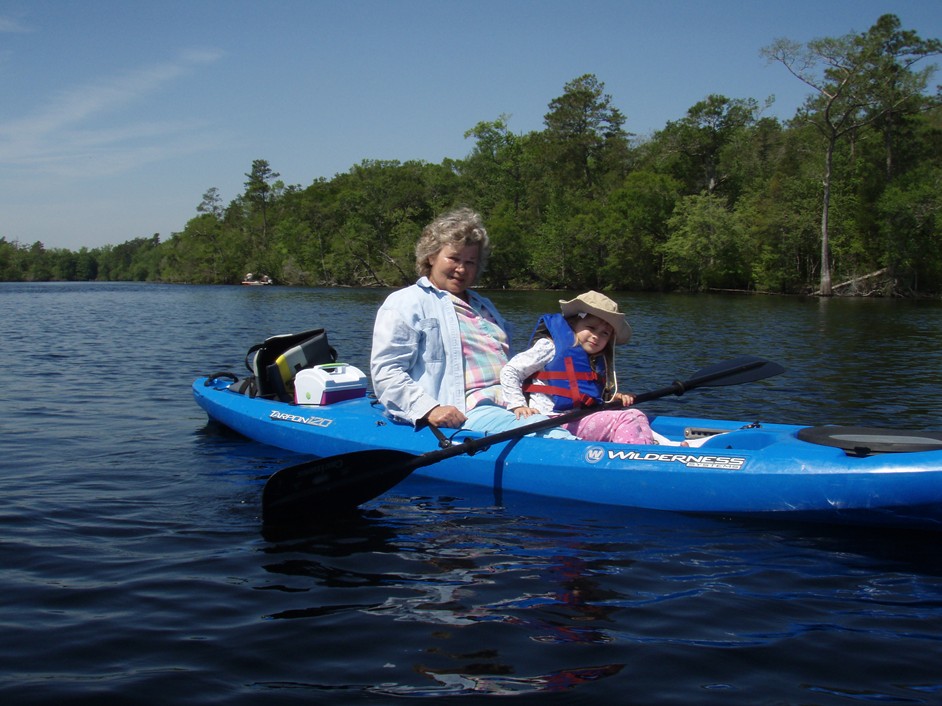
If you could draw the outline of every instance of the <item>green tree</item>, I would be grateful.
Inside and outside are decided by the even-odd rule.
[[[272,170],[267,160],[258,159],[253,160],[251,172],[245,174],[248,179],[244,184],[245,188],[244,197],[246,203],[260,216],[261,224],[260,242],[256,243],[256,249],[267,246],[268,240],[268,214],[274,194],[274,188],[273,183],[280,175]],[[204,194],[204,204],[206,198]]]
[[[859,42],[864,50],[872,51],[874,55],[869,71],[873,76],[872,82],[873,94],[869,100],[868,113],[883,137],[885,174],[887,181],[891,181],[895,173],[897,137],[902,126],[908,117],[940,105],[942,101],[938,86],[936,95],[928,100],[924,93],[932,77],[937,69],[937,65],[927,65],[918,70],[914,69],[915,64],[929,57],[942,54],[942,41],[935,39],[922,40],[915,31],[901,29],[901,23],[896,15],[886,14],[879,18],[876,24],[864,35],[859,38]]]
[[[52,278],[59,281],[75,281],[77,272],[77,256],[72,252],[66,249],[54,249],[50,254],[50,264],[52,272]]]
[[[527,274],[532,281],[544,288],[569,288],[573,280],[573,250],[571,246],[570,225],[575,210],[573,204],[567,201],[564,195],[558,194],[549,203],[538,226],[526,234],[524,244],[529,256],[529,269]]]
[[[626,118],[613,104],[611,96],[604,92],[604,85],[594,74],[586,74],[566,83],[563,95],[552,100],[544,117],[546,128],[544,135],[546,153],[544,165],[558,180],[563,187],[578,190],[589,196],[598,196],[610,172],[624,177],[624,159],[627,149],[627,135],[623,128]]]
[[[478,123],[474,128],[465,132],[465,138],[473,137],[476,141],[473,150],[463,162],[461,171],[469,187],[468,194],[470,202],[483,212],[490,213],[496,210],[499,204],[509,202],[515,214],[521,207],[525,192],[521,164],[523,157],[522,139],[510,132],[508,128],[509,116],[503,115],[495,121]]]
[[[201,214],[207,214],[212,216],[218,220],[222,219],[224,212],[222,205],[222,200],[217,187],[210,187],[204,194],[201,202],[197,207],[197,212]]]
[[[21,281],[23,277],[23,270],[21,262],[21,248],[18,243],[7,241],[5,237],[0,236],[0,281]]]
[[[98,263],[94,253],[90,251],[87,247],[81,247],[77,255],[75,275],[76,279],[80,281],[92,281],[98,278]]]
[[[687,195],[679,203],[669,223],[671,234],[662,247],[666,270],[676,276],[681,287],[694,290],[717,288],[744,288],[749,285],[750,275],[747,264],[750,258],[743,250],[746,240],[742,237],[739,225],[727,207],[725,199],[711,194]]]
[[[50,255],[41,241],[37,241],[29,248],[26,262],[27,270],[25,280],[37,282],[41,281],[50,281],[53,277],[53,270]]]
[[[882,236],[894,246],[886,249],[887,257],[884,263],[894,275],[906,277],[905,288],[914,292],[925,286],[937,289],[942,281],[942,263],[938,255],[942,250],[942,167],[936,164],[924,167],[896,180],[883,194],[877,206],[884,216]]]
[[[498,288],[511,288],[519,285],[526,286],[532,284],[532,279],[528,276],[530,260],[525,227],[511,201],[502,201],[491,210],[487,217],[487,229],[492,245],[492,254],[482,280],[487,286]],[[419,233],[415,233],[410,243],[416,242]]]
[[[663,246],[669,235],[668,222],[680,197],[682,184],[670,176],[640,169],[630,174],[619,189],[611,195],[602,228],[603,236],[608,244],[607,251],[608,255],[602,271],[604,281],[615,288],[647,290],[660,288],[663,284]]]
[[[917,72],[912,67],[916,62],[940,52],[939,40],[924,41],[913,32],[902,32],[896,15],[884,15],[865,33],[813,40],[804,45],[781,38],[761,51],[769,60],[781,62],[789,72],[814,90],[799,113],[798,119],[812,124],[823,136],[825,144],[821,225],[821,266],[820,295],[832,295],[829,231],[829,214],[835,150],[839,141],[877,121],[912,109],[914,98],[923,94],[934,67]]]
[[[729,150],[731,145],[740,146],[742,135],[755,125],[759,111],[759,104],[753,99],[730,99],[721,95],[712,94],[689,108],[685,117],[677,122],[669,122],[658,138],[668,150],[666,155],[672,164],[671,173],[686,184],[688,193],[726,193],[729,197],[738,194],[740,185],[730,184],[736,173],[731,170],[738,150]]]

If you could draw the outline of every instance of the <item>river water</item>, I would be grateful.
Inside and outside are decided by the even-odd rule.
[[[209,425],[188,390],[194,377],[225,369],[242,375],[245,350],[270,335],[324,326],[343,360],[366,369],[372,318],[386,291],[54,283],[0,285],[0,332],[4,345],[0,453],[0,698],[5,703],[384,704],[437,697],[454,704],[513,695],[513,703],[934,704],[942,703],[942,557],[937,533],[842,528],[633,511],[505,493],[501,506],[484,490],[412,477],[360,513],[315,536],[277,540],[263,538],[259,522],[261,485],[269,473],[299,457],[234,436]],[[787,374],[760,383],[705,390],[654,403],[645,411],[754,421],[857,424],[901,428],[941,428],[942,306],[939,302],[815,300],[770,297],[618,295],[634,326],[633,342],[618,353],[621,387],[639,392],[662,387],[708,365],[746,353],[784,364]],[[573,293],[489,293],[516,328],[515,343],[523,345],[536,317]]]

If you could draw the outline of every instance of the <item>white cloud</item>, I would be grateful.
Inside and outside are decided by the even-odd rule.
[[[14,168],[29,173],[41,173],[68,177],[80,174],[86,177],[119,173],[134,166],[202,149],[219,143],[218,137],[197,140],[198,133],[208,132],[206,124],[200,121],[179,120],[125,119],[124,123],[116,122],[119,111],[149,99],[157,93],[193,71],[197,66],[217,61],[221,56],[220,51],[186,51],[174,60],[74,86],[53,96],[41,107],[28,115],[0,124],[0,168]]]
[[[31,31],[30,29],[16,20],[9,17],[0,16],[0,32],[7,33],[26,33]]]

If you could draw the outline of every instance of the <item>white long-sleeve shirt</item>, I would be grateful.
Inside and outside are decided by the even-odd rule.
[[[529,405],[521,387],[529,377],[543,369],[556,356],[556,348],[552,339],[543,337],[536,340],[530,348],[514,356],[503,368],[500,375],[503,400],[506,407],[512,410],[518,407],[529,406],[546,415],[555,415],[553,399],[547,395],[535,392],[530,393]],[[538,380],[533,382],[538,385],[545,384]]]

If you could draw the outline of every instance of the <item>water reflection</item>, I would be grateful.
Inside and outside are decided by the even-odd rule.
[[[911,631],[913,619],[936,620],[940,566],[930,534],[806,526],[757,520],[708,518],[572,504],[512,495],[506,508],[494,507],[485,492],[470,488],[456,496],[451,485],[415,479],[406,488],[437,489],[433,494],[392,493],[371,514],[330,535],[268,546],[264,555],[282,557],[264,569],[285,579],[263,589],[311,596],[308,606],[296,606],[268,617],[319,622],[352,612],[409,627],[373,627],[382,633],[408,635],[414,657],[406,669],[391,665],[388,678],[368,689],[392,695],[505,694],[562,690],[624,672],[627,646],[638,645],[648,650],[771,648],[812,638],[840,646],[848,633],[877,620],[885,640],[890,618],[903,631],[898,638],[917,642],[923,639]],[[619,660],[596,661],[600,650],[615,650]],[[342,601],[331,601],[324,590],[344,589]]]
[[[415,669],[420,675],[430,678],[435,684],[428,686],[383,685],[370,688],[371,692],[398,696],[433,697],[476,694],[509,696],[538,692],[550,693],[567,691],[586,683],[593,682],[616,675],[624,668],[624,664],[609,664],[601,666],[569,668],[529,677],[511,677],[512,667],[496,662],[470,662],[459,672],[437,671],[421,665]],[[489,653],[482,655],[454,655],[458,659],[489,657]]]
[[[546,643],[570,643],[603,644],[613,641],[614,637],[607,631],[615,626],[611,618],[618,610],[619,593],[604,589],[592,578],[588,563],[577,556],[560,556],[553,558],[548,566],[540,574],[541,581],[552,587],[547,593],[526,595],[519,598],[504,601],[490,608],[499,611],[515,611],[516,614],[506,615],[503,621],[525,628],[530,634],[530,640]]]
[[[413,625],[412,638],[425,634],[424,657],[410,667],[411,675],[421,677],[419,684],[403,674],[369,690],[390,695],[433,696],[463,694],[512,694],[562,691],[618,674],[625,667],[622,663],[585,664],[580,653],[545,654],[555,666],[533,672],[524,644],[552,647],[607,645],[614,641],[615,620],[626,598],[598,579],[631,564],[629,560],[608,555],[624,548],[580,537],[580,531],[566,522],[548,522],[544,515],[508,513],[487,503],[486,496],[473,492],[473,496],[391,496],[379,510],[343,524],[322,536],[273,543],[266,548],[265,570],[280,579],[258,589],[310,595],[312,603],[269,615],[273,619],[325,621],[352,611],[379,619]],[[347,589],[342,594],[359,600],[336,603],[326,600],[324,590]]]

